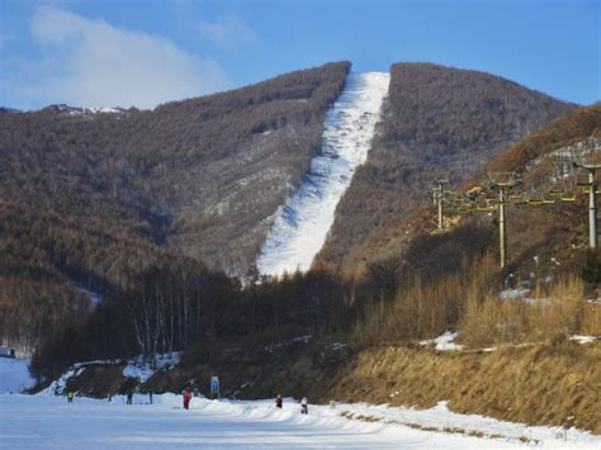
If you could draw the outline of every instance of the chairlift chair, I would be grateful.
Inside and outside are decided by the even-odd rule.
[[[527,206],[539,206],[543,204],[543,201],[540,199],[532,199],[527,201]]]
[[[565,193],[559,196],[560,201],[565,202],[576,202],[577,198],[576,193],[574,192],[570,193]]]

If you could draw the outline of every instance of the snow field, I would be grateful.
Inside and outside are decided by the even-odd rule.
[[[561,429],[549,427],[528,427],[473,415],[461,415],[448,412],[445,403],[426,411],[361,404],[340,404],[335,407],[309,405],[309,415],[301,415],[299,404],[288,398],[284,399],[284,408],[280,410],[274,407],[272,400],[254,401],[213,401],[203,398],[194,398],[188,411],[181,409],[181,396],[166,394],[156,396],[154,405],[145,404],[147,397],[137,394],[134,405],[127,406],[123,397],[114,397],[112,402],[76,397],[73,404],[68,404],[64,397],[50,396],[0,395],[0,448],[20,450],[70,449],[103,450],[121,449],[138,450],[194,448],[199,449],[260,449],[267,448],[290,449],[310,448],[379,449],[406,449],[421,450],[437,448],[448,450],[475,450],[528,448],[593,450],[601,447],[601,437],[572,430],[568,431],[568,440],[564,441]],[[486,438],[416,429],[400,423],[409,423],[438,428],[453,427],[479,431],[484,435],[502,437]],[[348,413],[379,419],[373,422],[343,418],[341,414]],[[539,440],[537,444],[518,441],[521,436]]]
[[[356,168],[366,160],[383,100],[388,91],[389,73],[372,72],[359,74],[348,74],[346,86],[338,100],[326,114],[322,142],[321,152],[312,159],[309,172],[305,176],[302,183],[278,212],[274,223],[257,259],[257,269],[262,275],[281,275],[285,272],[292,273],[299,269],[304,272],[309,269],[316,254],[322,248],[334,219],[335,209],[340,199],[349,185]]]
[[[35,381],[30,374],[28,368],[30,361],[29,359],[19,359],[0,357],[0,394],[7,393],[19,393],[35,385]]]

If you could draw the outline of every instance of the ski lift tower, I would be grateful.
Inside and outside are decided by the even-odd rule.
[[[585,169],[588,173],[588,183],[585,183],[589,190],[589,248],[596,249],[598,244],[597,243],[598,239],[597,232],[597,202],[596,198],[597,192],[597,185],[595,179],[596,171],[601,169],[601,164],[591,164],[579,162],[575,162],[575,166]]]
[[[435,180],[431,189],[433,193],[433,198],[434,202],[437,207],[437,226],[439,230],[442,230],[444,226],[444,217],[443,202],[445,193],[444,186],[449,183],[447,179],[440,178]]]
[[[506,268],[506,255],[507,251],[506,236],[506,228],[505,207],[507,200],[507,191],[518,183],[518,175],[514,172],[493,172],[488,174],[492,187],[497,189],[498,193],[499,228],[499,242],[500,264],[501,269]]]

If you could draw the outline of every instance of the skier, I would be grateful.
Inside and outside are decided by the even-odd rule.
[[[275,405],[276,407],[281,409],[283,405],[283,402],[282,395],[278,393],[276,396],[275,401]]]
[[[306,397],[303,397],[301,401],[301,414],[308,414],[308,401]]]
[[[185,387],[187,388],[183,391],[183,405],[185,410],[189,409],[189,405],[191,398],[192,394],[189,387]]]
[[[74,393],[72,391],[68,391],[67,394],[68,403],[73,403]]]
[[[131,405],[133,404],[133,390],[130,388],[127,392],[127,400],[126,404]]]
[[[153,404],[153,392],[151,389],[149,392],[149,403],[152,404]]]

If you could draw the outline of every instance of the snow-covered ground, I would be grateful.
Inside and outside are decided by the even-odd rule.
[[[328,232],[334,220],[335,209],[340,199],[350,183],[356,167],[365,161],[379,116],[382,102],[388,91],[389,81],[389,73],[372,72],[359,74],[349,74],[345,88],[338,100],[326,114],[321,152],[312,159],[309,173],[305,175],[302,183],[277,214],[275,221],[257,260],[257,268],[261,274],[272,275],[280,275],[286,272],[291,273],[299,269],[304,272],[309,269],[314,257],[324,244]]]
[[[48,396],[0,395],[0,448],[15,450],[73,449],[100,450],[139,450],[192,448],[197,449],[299,449],[304,448],[448,450],[474,450],[527,448],[592,450],[601,448],[601,437],[570,430],[565,441],[562,429],[545,427],[528,427],[477,416],[465,416],[449,412],[443,404],[426,411],[363,405],[309,406],[309,416],[301,415],[298,403],[285,398],[283,410],[276,409],[270,401],[212,401],[202,398],[194,398],[188,411],[182,409],[180,397],[168,394],[156,397],[153,405],[145,403],[146,397],[138,396],[130,407],[122,397],[114,397],[112,402],[77,397],[71,405],[62,397]],[[360,418],[348,419],[341,414]]]
[[[35,384],[35,380],[30,375],[28,368],[30,361],[29,359],[17,359],[0,357],[0,394],[5,393],[19,393],[26,389],[31,387]]]

